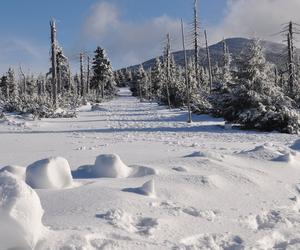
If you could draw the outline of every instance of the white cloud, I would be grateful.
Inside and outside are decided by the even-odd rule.
[[[283,27],[282,25],[291,21],[298,23],[300,23],[300,17],[299,13],[300,7],[300,0],[228,0],[227,9],[225,17],[217,27],[210,27],[212,41],[217,41],[225,37],[232,37],[236,36],[243,37],[257,37],[268,40],[278,41],[282,41],[283,37],[279,35],[277,36],[271,36],[280,31]]]
[[[174,49],[180,49],[180,20],[173,19],[165,15],[151,19],[141,23],[135,23],[122,20],[118,8],[113,4],[106,2],[100,2],[97,4],[93,5],[88,16],[85,21],[83,34],[85,39],[94,41],[106,49],[114,65],[118,67],[141,63],[143,61],[153,57],[158,56],[162,53],[163,44],[167,32],[171,34]]]

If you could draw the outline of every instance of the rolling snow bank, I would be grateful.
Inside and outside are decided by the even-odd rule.
[[[6,166],[0,169],[0,173],[7,171],[8,172],[13,174],[21,179],[25,181],[26,169],[25,167],[17,166],[14,165],[10,166]]]
[[[105,154],[103,155],[99,155],[96,159],[95,163],[91,168],[91,173],[94,178],[125,178],[129,177],[132,171],[133,170],[123,163],[119,156],[115,154]]]
[[[44,228],[41,220],[44,212],[41,206],[40,199],[34,190],[29,187],[26,183],[16,176],[8,172],[2,172],[0,175],[0,249],[34,249],[35,245],[40,237]]]
[[[72,185],[73,181],[69,164],[67,160],[61,157],[51,158],[45,159],[35,162],[27,167],[26,174],[26,183],[33,188],[38,189],[57,189],[70,187]]]

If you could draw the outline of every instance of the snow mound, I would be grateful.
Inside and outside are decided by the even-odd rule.
[[[10,166],[6,166],[0,169],[0,173],[7,171],[8,172],[15,175],[16,176],[25,181],[26,168],[24,167],[12,165],[13,166],[8,165]]]
[[[224,159],[224,155],[220,154],[213,152],[215,153],[209,152],[198,151],[194,152],[188,155],[184,156],[184,158],[200,157],[205,158],[210,158],[215,160],[222,161]]]
[[[156,175],[157,173],[157,171],[156,170],[149,167],[141,166],[131,166],[129,167],[133,170],[132,171],[129,177],[134,178],[147,176],[152,175]]]
[[[181,242],[186,248],[184,249],[198,249],[204,250],[211,249],[209,250],[221,249],[225,250],[229,249],[236,250],[240,250],[245,249],[244,242],[239,236],[228,234],[230,233],[227,233],[223,234],[204,234],[193,236],[187,238],[182,240]]]
[[[289,163],[293,163],[295,160],[295,156],[297,155],[292,152],[289,152],[289,153],[279,156],[273,159],[273,161],[284,162]]]
[[[123,163],[119,156],[115,154],[105,154],[103,155],[99,155],[96,160],[94,165],[91,169],[91,173],[94,178],[103,178],[101,177],[108,178],[125,178],[129,176],[130,176],[132,169]]]
[[[290,148],[294,150],[300,151],[300,139],[299,139],[295,141]]]
[[[253,149],[249,150],[244,150],[238,153],[238,155],[247,157],[259,160],[272,160],[277,157],[282,156],[282,151],[279,151],[279,149],[275,147],[275,145],[268,143],[263,145],[258,146]]]
[[[33,188],[40,189],[57,189],[70,187],[72,185],[73,181],[69,164],[67,160],[61,157],[56,157],[54,158],[49,158],[45,159],[35,162],[27,167],[26,174],[26,180],[27,184]]]
[[[156,197],[155,185],[154,180],[151,180],[147,182],[140,187],[136,188],[128,188],[122,190],[125,192],[130,192],[139,194],[147,196],[154,198]]]
[[[44,212],[41,206],[40,200],[36,192],[32,189],[23,181],[12,174],[7,172],[0,173],[0,235],[1,249],[34,249],[34,248],[44,229],[41,220]]]

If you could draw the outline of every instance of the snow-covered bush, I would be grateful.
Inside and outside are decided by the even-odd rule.
[[[31,96],[21,96],[15,99],[10,99],[5,103],[3,108],[4,112],[15,112],[21,114],[33,114],[37,118],[65,118],[76,117],[76,113],[71,109],[70,112],[68,108],[73,108],[74,104],[71,106],[65,101],[61,101],[61,107],[66,106],[66,112],[57,112],[57,110],[52,104],[50,99],[45,97]]]
[[[24,181],[7,171],[0,173],[0,247],[2,249],[35,249],[35,246],[43,231],[42,217],[44,212],[39,198],[35,191],[28,186]]]
[[[247,53],[246,60],[243,61],[239,70],[239,77],[237,81],[233,83],[228,83],[216,90],[211,99],[214,106],[214,110],[215,114],[223,116],[227,121],[234,123],[238,123],[248,129],[256,129],[266,131],[272,131],[274,130],[286,133],[298,133],[300,130],[300,122],[296,104],[292,99],[285,95],[281,89],[273,82],[270,76],[270,67],[265,59],[258,41],[253,41]]]

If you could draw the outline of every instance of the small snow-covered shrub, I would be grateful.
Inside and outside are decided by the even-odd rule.
[[[73,181],[69,164],[67,160],[61,157],[57,157],[55,158],[51,158],[45,159],[35,162],[27,167],[26,174],[26,183],[33,188],[40,189],[57,189],[69,187],[72,185]]]
[[[0,249],[35,249],[35,246],[43,231],[42,217],[44,212],[39,198],[35,191],[28,186],[24,181],[7,171],[0,173]]]
[[[17,98],[13,99],[9,99],[4,105],[4,108],[3,108],[5,112],[15,112],[21,114],[31,114],[35,116],[33,117],[40,118],[65,118],[76,117],[76,115],[75,111],[56,112],[56,109],[53,107],[52,102],[50,99],[51,98],[35,96],[30,96],[26,95],[28,96],[21,96]],[[68,110],[69,106],[67,105],[60,105],[62,106],[66,106],[66,110]]]

